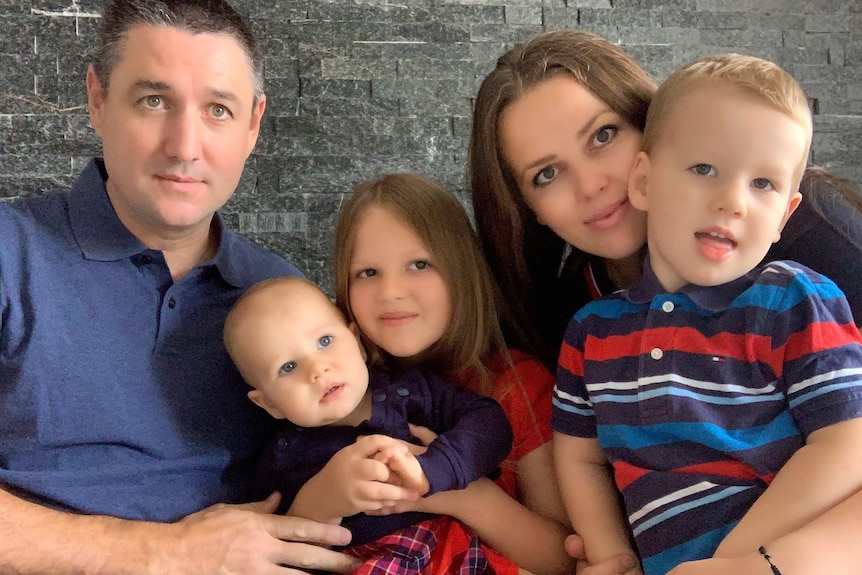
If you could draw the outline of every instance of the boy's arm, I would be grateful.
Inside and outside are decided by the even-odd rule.
[[[596,439],[571,436],[555,432],[553,441],[555,466],[563,500],[574,530],[583,538],[587,562],[593,565],[622,554],[635,555],[630,543],[628,525],[624,518],[618,502],[617,493],[601,448]],[[639,567],[630,573],[641,573]]]
[[[862,492],[861,490],[806,525],[765,545],[767,551],[776,567],[786,575],[799,574],[858,575],[862,561],[862,547],[857,543],[862,536]],[[717,558],[700,561],[683,563],[668,573],[668,575],[711,575],[770,574],[770,566],[756,549],[732,558]]]
[[[718,547],[714,557],[732,557],[756,550],[760,546],[798,529],[862,489],[862,458],[858,457],[859,447],[862,443],[862,418],[856,418],[822,428],[810,434],[806,444],[793,455],[775,477],[770,485]]]
[[[377,510],[394,501],[413,500],[420,495],[413,489],[391,484],[391,473],[385,463],[373,459],[376,453],[389,449],[407,451],[407,444],[391,437],[380,435],[372,435],[359,438],[355,443],[341,449],[331,458],[324,468],[305,483],[299,490],[288,511],[289,515],[304,517],[325,523],[340,523],[343,518],[357,513]]]

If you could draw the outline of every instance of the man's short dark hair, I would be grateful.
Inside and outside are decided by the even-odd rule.
[[[251,68],[255,104],[263,94],[262,60],[258,52],[255,40],[250,28],[240,14],[225,0],[106,0],[103,13],[103,26],[94,66],[96,74],[104,91],[108,92],[111,74],[121,59],[123,44],[130,29],[137,25],[163,26],[181,29],[195,34],[204,33],[226,34],[236,38],[246,53]]]

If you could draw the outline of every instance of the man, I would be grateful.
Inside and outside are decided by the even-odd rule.
[[[258,504],[232,504],[244,498],[267,416],[245,399],[245,386],[223,348],[220,331],[229,308],[250,285],[267,277],[301,274],[295,267],[226,229],[216,211],[228,200],[255,145],[266,103],[262,90],[260,65],[249,28],[227,3],[217,0],[107,1],[98,60],[86,73],[91,123],[103,142],[104,159],[90,162],[70,191],[0,205],[0,494],[0,573],[154,573],[191,574],[280,572],[279,564],[346,573],[352,565],[349,558],[321,546],[348,543],[350,534],[341,527],[272,514],[278,503],[277,493]]]

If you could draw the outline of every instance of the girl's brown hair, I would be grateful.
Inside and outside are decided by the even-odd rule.
[[[351,258],[355,243],[357,228],[366,210],[373,206],[384,208],[400,219],[413,230],[433,256],[434,264],[441,273],[451,301],[451,316],[441,339],[425,352],[407,360],[394,357],[362,335],[362,342],[369,354],[369,365],[385,369],[401,369],[420,362],[453,379],[461,379],[469,369],[477,372],[483,385],[488,385],[492,379],[485,364],[493,354],[507,354],[498,315],[508,313],[501,309],[500,297],[480,250],[467,213],[455,195],[433,180],[411,174],[388,174],[359,186],[341,210],[335,234],[334,258],[336,302],[351,322],[356,322],[349,300]]]
[[[499,138],[499,119],[503,110],[537,84],[551,77],[569,76],[588,89],[631,125],[642,131],[651,98],[656,89],[654,81],[635,61],[616,46],[593,34],[571,30],[560,30],[539,35],[527,42],[517,45],[499,59],[495,68],[482,82],[475,101],[468,161],[472,192],[472,205],[483,252],[507,302],[512,305],[515,320],[527,334],[527,341],[520,341],[518,335],[507,331],[506,336],[510,343],[524,347],[551,364],[560,348],[550,349],[542,344],[536,318],[542,315],[541,307],[551,296],[566,250],[566,243],[546,226],[541,225],[526,204],[504,157]],[[567,263],[576,265],[585,258],[585,253],[574,249]]]

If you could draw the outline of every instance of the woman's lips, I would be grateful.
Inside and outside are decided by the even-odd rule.
[[[608,206],[596,213],[590,218],[584,222],[585,225],[596,230],[605,230],[614,226],[621,221],[627,212],[630,205],[627,199]]]

